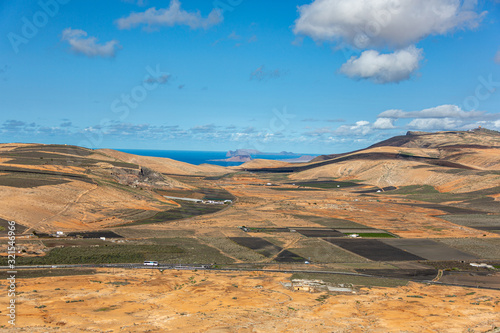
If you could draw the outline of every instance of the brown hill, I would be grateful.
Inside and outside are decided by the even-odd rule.
[[[164,174],[185,175],[221,175],[227,173],[227,169],[221,166],[206,164],[198,165],[194,165],[166,158],[144,156],[140,156],[109,149],[101,149],[99,152],[122,161],[142,165],[148,167]]]
[[[97,151],[75,146],[28,144],[1,144],[0,149],[0,199],[2,203],[0,210],[0,219],[13,220],[28,228],[25,233],[35,230],[45,232],[52,232],[56,230],[89,230],[128,223],[148,218],[177,204],[168,201],[155,191],[160,190],[189,190],[193,187],[164,174],[169,173],[195,174],[202,175],[204,171],[208,175],[227,173],[224,168],[213,166],[194,166],[184,163],[166,159],[141,157],[109,150]]]
[[[409,131],[405,136],[396,136],[377,143],[367,148],[385,147],[389,146],[393,147],[420,148],[433,149],[431,148],[448,149],[452,150],[459,148],[479,149],[500,148],[500,132],[481,128],[468,131],[457,131],[435,132],[431,133],[427,132],[419,132]],[[317,162],[340,157],[347,154],[320,155],[310,162]],[[362,149],[355,152],[360,152],[366,149]]]

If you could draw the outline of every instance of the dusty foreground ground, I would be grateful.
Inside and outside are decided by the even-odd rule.
[[[12,329],[4,317],[1,330],[9,332],[19,331],[26,332],[155,332],[175,331],[192,332],[497,332],[496,327],[500,327],[500,291],[484,290],[417,284],[396,288],[384,288],[358,289],[355,294],[334,294],[291,291],[279,283],[289,281],[289,274],[267,273],[234,273],[194,271],[122,270],[109,271],[102,270],[94,275],[24,279],[18,280],[17,293],[17,329]],[[1,304],[7,304],[7,293],[2,293]]]

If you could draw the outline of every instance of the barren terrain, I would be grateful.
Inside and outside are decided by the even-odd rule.
[[[136,270],[100,270],[94,275],[21,279],[18,284],[18,315],[17,328],[6,331],[37,332],[146,332],[182,331],[198,332],[403,332],[493,332],[495,327],[500,327],[500,291],[489,291],[467,288],[427,285],[414,283],[396,288],[355,288],[355,293],[334,293],[293,291],[280,285],[290,279],[290,274],[266,273],[239,273],[178,271]],[[3,304],[7,297],[1,295]]]
[[[95,151],[79,147],[50,145],[0,144],[0,223],[1,253],[8,254],[8,221],[16,221],[16,265],[42,265],[32,273],[19,269],[17,283],[17,326],[22,331],[121,331],[266,332],[270,331],[381,332],[498,332],[500,247],[500,134],[482,130],[477,132],[419,133],[393,138],[358,152],[320,157],[308,164],[257,160],[233,168],[205,165],[197,166],[162,158],[137,156],[110,150]],[[309,280],[322,279],[336,287],[354,286],[355,293],[294,291],[282,285],[297,277]],[[144,260],[155,260],[167,266],[157,269],[50,268],[65,264],[135,264],[138,268]],[[191,271],[171,269],[178,265],[207,265],[207,270]],[[223,269],[247,269],[228,272]],[[8,302],[5,292],[0,298]]]

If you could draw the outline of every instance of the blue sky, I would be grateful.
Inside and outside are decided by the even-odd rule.
[[[2,2],[0,29],[0,142],[28,142],[74,144],[95,148],[112,148],[219,151],[249,148],[272,152],[284,150],[305,153],[337,153],[361,148],[409,130],[465,130],[480,126],[500,130],[500,1],[420,0],[337,0],[279,1],[249,0],[127,0],[119,1],[42,0]]]

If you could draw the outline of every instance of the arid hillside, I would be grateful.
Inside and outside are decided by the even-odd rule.
[[[208,174],[219,175],[229,172],[224,167],[208,164],[199,165],[194,165],[166,158],[144,156],[140,156],[109,149],[98,150],[107,155],[126,162],[142,165],[153,169],[164,174],[185,175],[210,175]]]
[[[8,220],[14,220],[28,228],[26,232],[34,230],[45,232],[57,230],[88,230],[122,224],[150,217],[158,212],[177,205],[157,194],[153,189],[185,189],[191,187],[145,166],[126,162],[101,152],[73,146],[26,144],[2,144],[0,148],[0,199],[2,203],[0,218]]]

